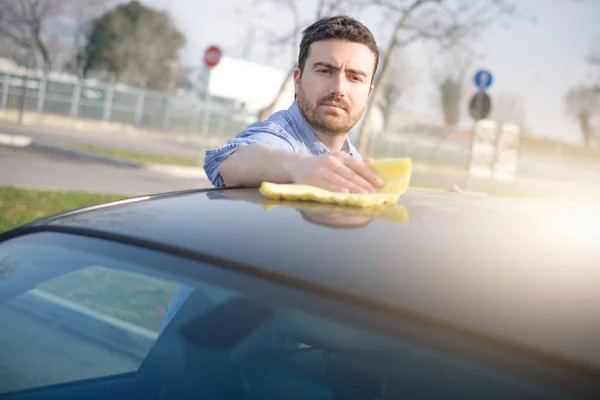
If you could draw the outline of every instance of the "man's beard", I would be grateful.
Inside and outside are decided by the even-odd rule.
[[[331,136],[342,135],[346,134],[361,118],[364,108],[353,113],[350,104],[343,98],[333,96],[329,96],[319,99],[314,106],[308,101],[300,85],[297,91],[296,96],[296,102],[300,111],[308,123],[316,132]],[[335,113],[321,106],[326,103],[333,104],[343,109]]]

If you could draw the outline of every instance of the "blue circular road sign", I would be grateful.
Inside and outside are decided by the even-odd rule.
[[[492,75],[489,71],[485,70],[478,70],[474,77],[474,82],[476,86],[477,87],[482,90],[484,90],[488,88],[492,85],[493,80],[493,76]]]

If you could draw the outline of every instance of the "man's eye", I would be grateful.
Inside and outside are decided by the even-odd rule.
[[[352,78],[351,79],[358,82],[362,82],[362,78],[359,76],[354,75],[350,77]]]
[[[318,69],[317,72],[320,73],[328,73],[331,71],[328,69]]]

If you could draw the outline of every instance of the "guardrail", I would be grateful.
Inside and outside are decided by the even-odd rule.
[[[206,103],[203,93],[178,95],[173,93],[156,91],[117,84],[113,85],[94,81],[82,80],[59,80],[50,78],[39,73],[23,74],[0,72],[0,107],[19,111],[19,119],[24,113],[31,112],[57,115],[77,119],[83,119],[133,125],[137,128],[166,132],[208,133],[219,136],[233,136],[253,120],[253,116],[243,112],[229,100],[220,98],[210,98]]]

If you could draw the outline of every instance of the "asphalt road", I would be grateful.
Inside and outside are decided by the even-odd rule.
[[[173,156],[196,158],[203,155],[203,145],[200,144],[200,134],[190,140],[186,141],[178,141],[165,135],[155,137],[146,135],[142,137],[136,137],[129,135],[111,133],[77,132],[43,130],[30,127],[16,128],[18,127],[6,127],[0,125],[0,133],[29,136],[38,142],[53,143],[70,143],[92,145],[97,147],[155,154]]]
[[[126,195],[140,195],[179,190],[210,187],[210,183],[207,179],[177,177],[141,169],[114,166],[51,153],[31,148],[17,148],[0,146],[0,186],[10,186],[32,187],[46,189],[75,190],[103,193],[112,193]]]
[[[2,352],[0,359],[0,393],[90,378],[95,378],[133,371],[139,367],[140,362],[95,343],[78,336],[74,336],[47,323],[26,315],[6,305],[0,305],[0,315],[3,322],[0,331],[0,345]]]

